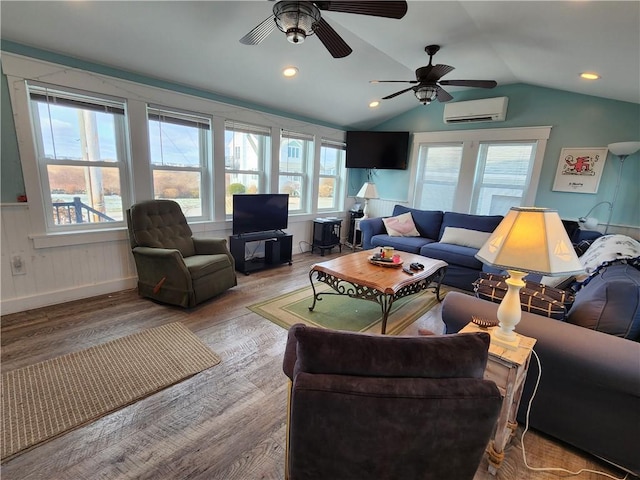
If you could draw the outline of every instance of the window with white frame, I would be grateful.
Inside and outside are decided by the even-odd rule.
[[[149,107],[147,111],[150,155],[153,185],[153,195],[155,199],[171,199],[178,203],[186,217],[190,219],[199,219],[208,218],[212,184],[209,173],[211,145],[211,124],[208,118],[188,113],[174,111],[158,107]]]
[[[536,142],[527,141],[525,142],[481,142],[478,151],[476,170],[476,176],[471,205],[471,212],[475,214],[490,215],[505,215],[511,207],[522,206],[522,202],[532,169],[535,156]]]
[[[505,215],[512,206],[534,205],[539,177],[547,141],[552,127],[527,127],[517,128],[419,133],[414,134],[414,163],[416,170],[413,202],[416,208],[490,215]]]
[[[345,144],[324,139],[321,141],[318,180],[318,187],[317,210],[337,210],[340,199],[340,193],[342,189],[340,172],[343,172],[345,159]]]
[[[282,130],[281,135],[278,192],[289,194],[289,212],[303,212],[308,210],[307,204],[309,193],[308,170],[313,163],[313,153],[314,143],[313,136]]]
[[[416,184],[416,197],[415,208],[430,210],[452,211],[454,202],[462,159],[463,144],[422,144],[419,148],[418,174]]]
[[[124,219],[124,209],[128,202],[125,198],[128,191],[128,182],[126,144],[126,108],[123,100],[29,83],[28,87],[41,187],[48,230],[61,230],[113,228]]]
[[[225,121],[225,213],[231,216],[233,208],[233,194],[251,194],[264,193],[265,177],[265,169],[270,160],[271,143],[270,128],[245,124],[232,121]]]

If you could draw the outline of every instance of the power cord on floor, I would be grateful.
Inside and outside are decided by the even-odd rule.
[[[614,480],[626,480],[629,476],[628,472],[624,477],[620,478],[604,472],[587,469],[580,469],[579,471],[575,472],[563,468],[555,467],[533,467],[529,465],[526,458],[526,454],[524,442],[524,438],[529,428],[529,419],[531,407],[539,385],[541,377],[542,369],[540,360],[535,350],[531,350],[536,360],[538,368],[537,378],[533,392],[527,406],[525,422],[525,427],[521,436],[522,455],[525,466],[532,471],[539,471],[560,472],[572,475],[578,475],[584,472],[592,473],[610,478]]]

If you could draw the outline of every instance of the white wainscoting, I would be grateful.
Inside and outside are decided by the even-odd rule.
[[[405,201],[390,200],[380,199],[370,199],[369,202],[369,217],[380,217],[391,216],[393,211],[394,206],[398,204],[410,207],[410,205]]]
[[[59,245],[35,249],[28,213],[29,204],[0,204],[1,222],[1,292],[0,311],[3,315],[95,296],[137,287],[137,277],[135,265],[126,233],[120,232],[117,240],[99,241],[70,245]],[[309,252],[313,233],[313,219],[305,218],[291,221],[286,233],[293,234],[293,255]],[[228,237],[231,232],[225,229],[213,231],[199,225],[193,225],[195,236]],[[13,256],[20,256],[24,264],[25,275],[12,275],[11,262]],[[342,237],[346,236],[347,225],[343,220]]]
[[[46,248],[34,248],[34,242],[30,237],[32,230],[28,222],[30,217],[27,213],[28,204],[8,204],[1,207],[2,236],[1,251],[1,277],[2,285],[0,310],[2,314],[12,313],[131,288],[135,287],[137,280],[135,267],[126,234],[116,241],[102,242]],[[24,265],[25,273],[21,275],[12,275],[11,262],[14,256],[20,256]]]

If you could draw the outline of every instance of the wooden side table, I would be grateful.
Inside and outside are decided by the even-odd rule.
[[[484,378],[495,382],[503,398],[502,406],[493,436],[487,448],[487,452],[489,463],[489,472],[494,475],[501,466],[504,456],[504,449],[511,439],[517,428],[516,416],[519,406],[533,348],[536,339],[520,335],[521,339],[520,345],[517,351],[510,350],[493,344],[490,345],[487,366],[485,371]],[[488,331],[472,323],[468,323],[460,332],[477,332]]]

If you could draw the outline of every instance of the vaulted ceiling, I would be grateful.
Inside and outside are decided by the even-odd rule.
[[[411,91],[382,103],[377,109],[368,108],[368,103],[401,89],[404,84],[370,84],[372,79],[414,80],[415,69],[429,62],[423,48],[430,43],[442,45],[433,62],[456,67],[442,79],[494,79],[500,84],[524,83],[640,104],[640,1],[508,1],[408,1],[408,13],[400,20],[325,11],[322,16],[344,39],[354,51],[346,58],[334,59],[315,35],[298,45],[291,44],[277,29],[257,46],[241,45],[239,39],[271,14],[274,2],[260,1],[1,1],[1,39],[197,88],[268,109],[347,128],[366,129],[418,106],[422,108]],[[290,64],[300,69],[296,78],[284,79],[281,70]],[[582,71],[597,71],[603,78],[591,82],[578,78]],[[461,87],[446,87],[454,98]]]

